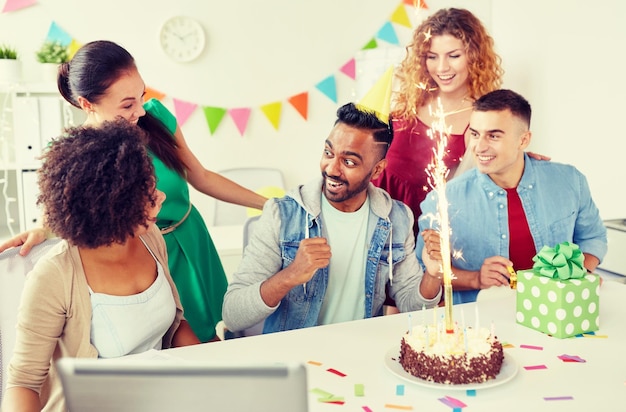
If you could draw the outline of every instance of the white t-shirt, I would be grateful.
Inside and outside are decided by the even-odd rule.
[[[332,206],[322,193],[321,210],[321,216],[332,255],[329,266],[329,278],[326,292],[318,320],[318,324],[328,324],[361,319],[365,317],[365,270],[367,254],[367,245],[366,240],[369,212],[369,197],[358,211],[348,213],[339,211]]]

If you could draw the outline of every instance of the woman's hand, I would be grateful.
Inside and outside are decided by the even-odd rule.
[[[46,240],[48,236],[48,231],[44,228],[36,228],[21,233],[9,240],[1,244],[0,245],[0,252],[12,247],[22,246],[19,253],[22,256],[26,256],[32,248]]]

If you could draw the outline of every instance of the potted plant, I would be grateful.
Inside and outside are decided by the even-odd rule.
[[[21,63],[17,52],[15,48],[8,45],[2,44],[0,47],[0,83],[18,83],[21,78]]]
[[[42,69],[45,82],[46,81],[56,81],[59,64],[69,61],[69,52],[68,47],[57,41],[46,40],[36,52],[36,58],[38,62],[42,63]]]

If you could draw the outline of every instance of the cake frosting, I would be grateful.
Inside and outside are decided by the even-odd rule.
[[[487,328],[456,330],[452,333],[448,333],[439,325],[416,325],[402,337],[401,342],[399,361],[405,371],[421,379],[432,382],[446,384],[458,384],[481,383],[494,378],[500,371],[504,357],[501,343],[497,339]]]

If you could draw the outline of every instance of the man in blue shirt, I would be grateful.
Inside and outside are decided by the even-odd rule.
[[[440,301],[441,281],[436,274],[424,274],[415,256],[412,212],[403,203],[391,199],[388,193],[369,182],[378,176],[386,165],[385,155],[393,136],[392,127],[372,113],[350,103],[339,108],[335,125],[326,140],[320,163],[321,176],[308,184],[299,186],[282,198],[268,200],[246,248],[241,262],[228,287],[223,304],[223,317],[226,327],[233,332],[243,330],[264,321],[264,333],[281,331],[366,318],[381,315],[387,286],[400,311],[412,311],[434,306]]]
[[[451,232],[450,237],[453,279],[454,303],[474,302],[480,289],[509,284],[509,267],[516,270],[532,268],[532,259],[543,246],[551,247],[566,241],[577,244],[585,256],[584,265],[588,271],[593,271],[607,252],[606,228],[592,199],[586,178],[573,166],[533,159],[524,153],[531,140],[530,123],[531,105],[520,95],[510,90],[496,90],[485,95],[474,102],[468,130],[471,152],[477,167],[446,183],[446,192]],[[419,219],[420,235],[416,242],[416,254],[422,264],[433,269],[440,249],[437,228],[437,193],[433,190],[421,204],[422,215]]]

